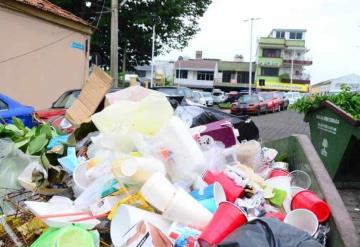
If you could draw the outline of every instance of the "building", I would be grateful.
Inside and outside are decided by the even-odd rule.
[[[262,90],[275,90],[288,91],[290,90],[302,92],[309,92],[310,76],[305,71],[305,66],[312,65],[312,60],[306,57],[308,50],[305,45],[305,36],[306,30],[302,29],[273,29],[268,37],[261,37],[258,41],[256,79],[256,88]]]
[[[45,0],[0,0],[0,84],[1,92],[25,104],[31,105],[38,109],[48,107],[66,90],[81,88],[88,75],[89,65],[89,53],[90,37],[93,29],[87,22],[76,16]]]
[[[166,81],[173,82],[174,80],[174,65],[175,65],[174,61],[160,61],[160,60],[154,62],[154,80],[156,84],[161,85]],[[150,82],[151,80],[151,65],[144,65],[142,66],[136,66],[135,69],[136,73],[141,81],[146,81]]]
[[[314,94],[322,94],[335,93],[340,92],[342,84],[343,85],[349,86],[351,90],[355,92],[360,92],[360,76],[356,74],[350,74],[337,78],[331,79],[318,83],[315,84],[311,86],[310,92]]]
[[[174,84],[176,85],[194,88],[203,89],[212,89],[214,86],[214,79],[218,70],[218,59],[202,59],[202,51],[197,51],[195,59],[184,59],[180,57],[175,63],[175,79]]]
[[[249,89],[249,70],[250,64],[247,62],[243,62],[242,56],[236,56],[234,61],[218,61],[218,71],[217,76],[215,79],[214,88],[218,88],[227,91],[233,91],[231,90],[237,91],[243,89]],[[257,64],[253,63],[252,68],[252,88],[255,88],[255,77],[256,65]]]

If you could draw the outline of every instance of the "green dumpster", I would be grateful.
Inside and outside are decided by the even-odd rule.
[[[279,152],[278,157],[289,163],[290,170],[300,169],[306,172],[310,175],[312,182],[310,189],[315,192],[327,202],[331,208],[332,216],[329,222],[330,230],[326,246],[331,247],[351,247],[360,246],[359,238],[352,220],[333,182],[308,137],[304,135],[294,135],[289,137],[264,143],[265,147],[274,148]]]
[[[360,121],[354,119],[347,113],[329,101],[325,101],[316,109],[309,112],[305,115],[305,121],[309,123],[312,142],[319,156],[325,165],[330,175],[338,186],[346,185],[359,186],[360,182]]]

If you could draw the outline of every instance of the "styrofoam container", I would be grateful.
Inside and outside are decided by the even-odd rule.
[[[132,206],[123,204],[117,210],[111,222],[110,231],[111,240],[116,247],[120,246],[123,241],[123,237],[131,227],[132,227],[137,223],[142,220],[149,222],[160,230],[165,234],[169,231],[171,223],[162,217],[161,215],[149,212]]]
[[[290,212],[290,206],[292,195],[290,180],[291,180],[289,176],[276,176],[278,177],[273,177],[266,180],[265,179],[265,183],[269,186],[285,191],[287,194],[287,195],[283,203],[283,206],[286,212]]]

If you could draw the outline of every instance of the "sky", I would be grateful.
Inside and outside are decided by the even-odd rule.
[[[200,20],[200,30],[183,50],[174,50],[167,54],[163,54],[155,59],[176,60],[180,55],[194,58],[196,50],[203,50],[203,58],[218,58],[224,60],[233,60],[234,55],[241,53],[244,57],[244,61],[249,61],[250,53],[250,23],[242,20],[253,17],[258,17],[262,19],[254,22],[253,39],[253,59],[254,61],[257,44],[255,40],[259,37],[267,36],[273,28],[292,28],[307,29],[305,38],[307,48],[311,50],[306,55],[313,60],[313,65],[308,67],[306,72],[311,75],[311,84],[353,73],[360,74],[360,0],[213,0],[206,13]]]

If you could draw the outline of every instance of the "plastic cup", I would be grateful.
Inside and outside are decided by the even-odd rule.
[[[246,216],[242,209],[241,209],[232,203],[228,202],[221,202],[219,207],[214,216],[210,222],[204,230],[199,237],[198,241],[201,246],[214,246],[222,241],[230,234],[239,227],[246,224],[248,221]]]
[[[140,191],[143,196],[149,203],[160,211],[165,211],[166,207],[167,207],[174,196],[176,192],[176,189],[172,184],[165,176],[165,175],[160,172],[157,172],[148,179],[142,187]]]
[[[269,178],[281,176],[288,176],[289,173],[287,171],[279,169],[273,169],[270,174],[269,177]]]
[[[291,204],[291,208],[292,210],[299,209],[307,209],[311,211],[315,214],[317,218],[320,223],[324,223],[325,222],[330,218],[331,212],[329,205],[318,197],[314,192],[308,190],[304,190],[299,192],[292,198]]]
[[[273,177],[266,180],[265,183],[269,186],[285,191],[287,194],[287,195],[283,203],[283,206],[286,212],[290,212],[291,194],[290,177],[286,176],[276,176],[278,177]]]
[[[291,178],[291,187],[299,187],[307,190],[308,189],[310,188],[311,184],[311,179],[309,175],[305,172],[300,170],[295,170],[289,173],[289,177]]]
[[[226,197],[227,201],[234,202],[238,198],[244,196],[245,192],[244,188],[235,184],[236,183],[224,174],[222,173],[216,174],[216,175],[209,171],[208,171],[203,175],[203,179],[206,183],[211,184],[217,182],[221,184],[224,190]]]
[[[269,212],[267,213],[266,213],[264,217],[269,218],[275,218],[281,221],[284,221],[284,219],[286,216],[285,214],[277,212]]]
[[[214,213],[218,207],[218,206],[221,202],[226,201],[226,196],[224,191],[221,185],[217,181],[213,184],[208,186],[201,190],[195,190],[190,193],[193,198],[194,198],[201,204],[211,212]]]
[[[163,216],[168,219],[174,221],[187,225],[191,226],[198,229],[204,229],[211,219],[213,215],[187,192],[180,188],[178,188],[175,195],[172,199],[168,206],[168,208],[164,211]]]
[[[123,204],[119,207],[111,221],[110,232],[111,239],[113,243],[116,247],[121,245],[123,236],[127,233],[127,231],[137,223],[142,220],[144,220],[152,224],[159,229],[165,234],[169,231],[171,223],[164,219],[161,215],[149,212],[132,206]]]
[[[91,183],[91,182],[86,175],[87,170],[86,167],[86,162],[75,167],[73,174],[74,185],[73,188],[75,195],[76,196],[80,195]]]
[[[286,223],[298,228],[304,231],[309,233],[313,237],[317,231],[319,223],[317,218],[315,214],[309,210],[305,209],[297,209],[292,211],[287,214],[284,220],[284,223]]]

